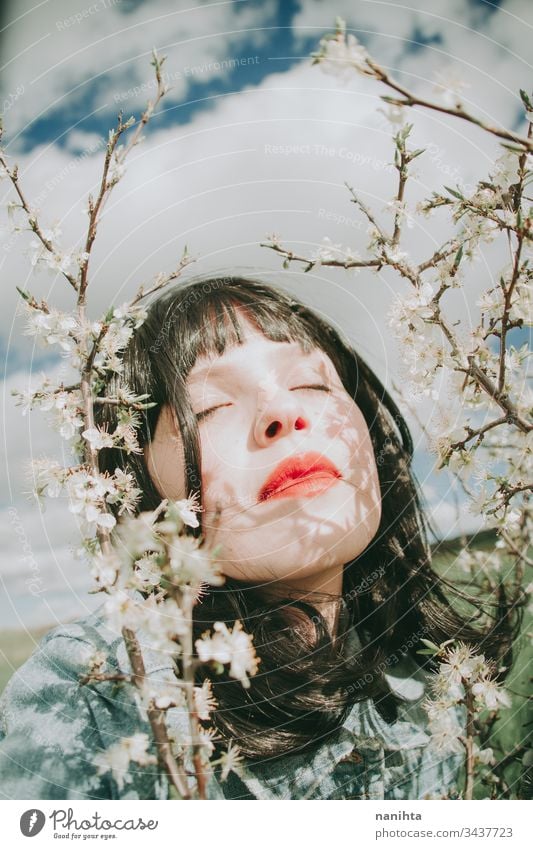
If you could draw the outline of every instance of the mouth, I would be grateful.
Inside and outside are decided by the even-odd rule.
[[[309,452],[288,458],[278,465],[264,483],[259,493],[258,500],[263,501],[286,497],[309,497],[319,494],[334,485],[342,476],[336,466],[327,458],[317,452]]]

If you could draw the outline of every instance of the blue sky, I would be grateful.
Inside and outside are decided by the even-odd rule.
[[[114,101],[109,96],[116,80],[125,74],[137,75],[140,60],[147,66],[151,45],[147,39],[144,49],[113,62],[113,48],[120,36],[141,26],[143,9],[150,22],[150,27],[158,33],[157,49],[168,56],[167,69],[177,66],[182,42],[179,17],[175,19],[169,33],[164,30],[171,7],[178,15],[195,10],[193,3],[151,4],[142,1],[121,0],[109,10],[83,18],[79,23],[71,22],[75,14],[83,14],[90,4],[67,4],[60,1],[42,3],[30,16],[39,19],[40,42],[52,57],[57,50],[66,54],[56,63],[59,71],[71,76],[81,52],[109,50],[109,61],[64,90],[59,98],[36,112],[17,139],[17,149],[26,151],[45,141],[52,141],[60,147],[67,144],[68,131],[74,126],[88,133],[106,134]],[[332,26],[336,11],[344,14],[351,29],[363,43],[372,46],[380,36],[378,28],[380,15],[376,13],[376,28],[358,25],[358,4],[283,0],[262,3],[251,0],[234,0],[222,4],[196,3],[198,13],[218,5],[231,8],[231,26],[239,27],[238,57],[256,57],[256,62],[230,68],[215,76],[202,74],[201,68],[217,60],[205,55],[202,43],[221,37],[221,30],[203,31],[201,25],[190,37],[196,44],[196,59],[181,69],[183,84],[179,102],[163,109],[157,120],[158,127],[188,124],[199,111],[213,109],[217,98],[234,94],[247,87],[259,85],[269,74],[288,71],[310,53],[322,31]],[[415,19],[397,39],[400,49],[398,63],[432,49],[441,49],[447,44],[444,27],[440,19],[425,26]],[[481,0],[468,0],[462,4],[461,24],[483,33],[504,3]],[[20,15],[21,3],[8,5],[4,20],[2,50],[10,63],[28,68],[28,44],[24,48],[24,58],[11,55],[11,33],[24,28],[27,18]],[[313,5],[317,23],[298,25],[302,10]],[[78,49],[62,51],[61,43],[80,30],[82,34],[76,45]],[[96,26],[104,15],[114,15],[113,26],[102,34]],[[9,75],[4,81],[3,94],[9,96],[10,82]],[[259,12],[252,21],[246,19],[251,8]],[[387,3],[388,7],[397,5],[396,14],[403,8],[402,4]],[[516,98],[517,121],[520,113],[520,101]],[[430,4],[430,10],[438,10],[440,4]],[[162,6],[160,15],[156,14],[158,5]],[[522,2],[523,10],[527,12],[527,3]]]

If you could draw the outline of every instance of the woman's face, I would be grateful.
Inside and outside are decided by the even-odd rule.
[[[297,342],[275,342],[266,338],[240,313],[245,339],[243,344],[227,348],[223,355],[198,358],[187,379],[192,408],[198,418],[202,460],[203,532],[208,543],[221,544],[220,569],[229,577],[260,583],[279,582],[297,585],[324,572],[324,580],[315,582],[316,589],[327,585],[327,575],[361,553],[376,534],[381,516],[380,488],[374,454],[368,430],[361,411],[347,393],[329,357],[320,348],[304,354]],[[162,409],[153,440],[146,451],[148,469],[161,495],[175,500],[186,497],[182,441],[172,412],[168,406]],[[215,524],[217,506],[221,512]]]

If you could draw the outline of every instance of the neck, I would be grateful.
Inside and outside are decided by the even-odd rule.
[[[308,603],[315,607],[324,618],[332,639],[337,633],[339,608],[342,592],[344,565],[336,567],[328,567],[326,571],[285,582],[276,582],[271,588],[271,594],[273,598],[282,596],[290,593],[291,597]]]

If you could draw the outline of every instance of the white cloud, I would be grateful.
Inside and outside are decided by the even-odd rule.
[[[126,0],[97,0],[74,9],[69,0],[57,0],[34,7],[28,0],[12,1],[6,18],[14,21],[4,33],[3,93],[7,95],[23,87],[23,92],[10,116],[9,136],[16,130],[23,132],[31,122],[57,108],[68,109],[81,103],[89,113],[95,110],[117,112],[117,105],[112,96],[152,82],[152,74],[149,65],[152,47],[167,55],[166,71],[173,89],[168,97],[171,102],[182,99],[193,76],[206,80],[227,71],[227,66],[218,69],[214,63],[243,57],[243,43],[252,49],[261,44],[269,33],[266,27],[277,7],[275,0],[260,3],[190,2],[184,8],[170,0],[158,0],[138,4],[132,11]],[[134,109],[139,103],[140,95],[130,98],[124,109]]]

